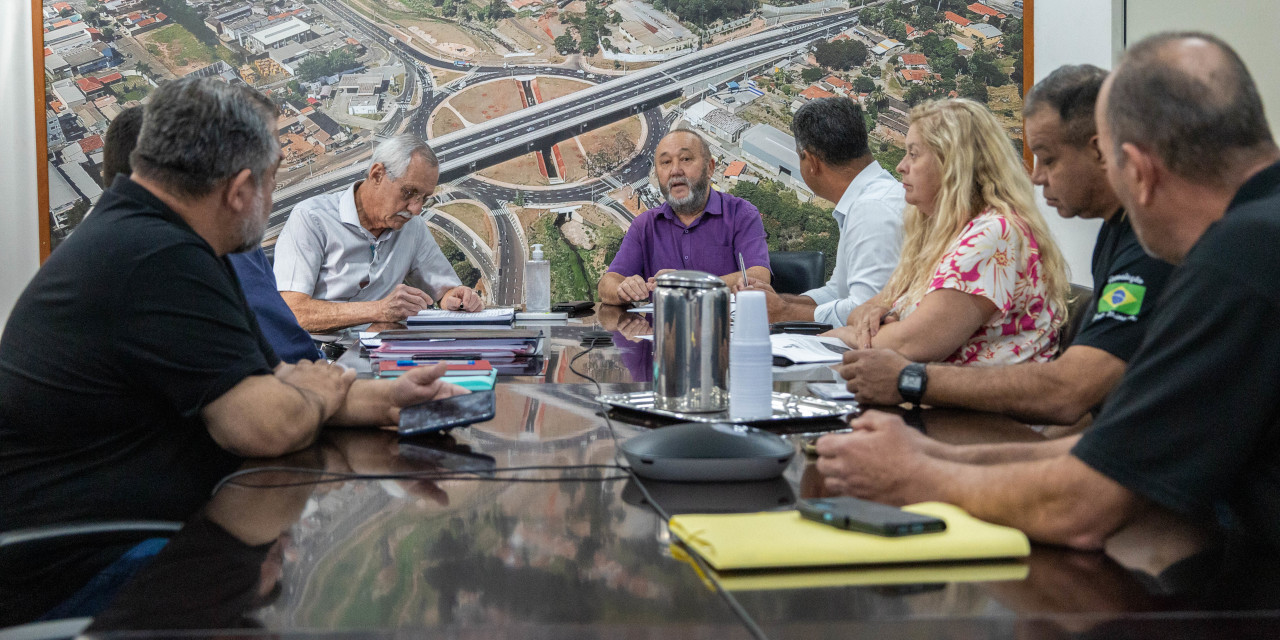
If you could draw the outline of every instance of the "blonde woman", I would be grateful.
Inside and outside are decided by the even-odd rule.
[[[991,365],[1050,360],[1056,352],[1058,328],[1065,319],[1067,280],[1064,261],[1035,205],[1032,186],[1020,159],[996,119],[984,106],[969,100],[955,99],[925,103],[912,110],[905,157],[897,167],[905,189],[904,240],[901,258],[884,291],[850,312],[847,325],[830,333],[855,348],[889,348],[914,361]]]

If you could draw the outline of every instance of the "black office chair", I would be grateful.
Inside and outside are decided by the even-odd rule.
[[[44,526],[0,532],[0,553],[40,553],[50,546],[78,539],[91,540],[97,543],[140,542],[148,538],[169,538],[182,527],[182,523],[166,521],[103,521]],[[89,616],[36,622],[0,629],[0,640],[55,640],[75,638],[93,621]]]
[[[824,284],[824,254],[820,251],[774,252],[770,251],[769,256],[772,274],[772,287],[777,293],[798,294],[820,287]]]
[[[1072,343],[1079,329],[1090,314],[1090,307],[1093,297],[1093,290],[1089,287],[1072,284],[1068,296],[1068,314],[1066,322],[1059,328],[1059,354],[1065,351]]]

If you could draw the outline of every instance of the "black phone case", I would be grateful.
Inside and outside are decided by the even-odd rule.
[[[847,497],[801,500],[796,505],[802,517],[838,528],[881,536],[893,537],[940,532],[946,529],[946,521],[933,517],[909,512],[887,505]]]
[[[432,401],[401,409],[398,433],[403,436],[411,436],[438,432],[494,419],[496,411],[496,403],[493,391],[481,391],[445,399]],[[464,405],[467,410],[463,413],[459,413],[459,405]]]

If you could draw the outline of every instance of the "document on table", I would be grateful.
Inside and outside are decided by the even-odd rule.
[[[484,309],[476,312],[454,311],[439,309],[427,309],[419,311],[416,315],[410,317],[405,321],[409,325],[458,324],[510,324],[514,319],[516,313],[513,307]]]
[[[843,353],[852,350],[838,338],[824,337],[793,334],[774,334],[770,336],[772,351],[772,355],[776,358],[781,358],[796,364],[821,363],[836,363],[842,361]]]

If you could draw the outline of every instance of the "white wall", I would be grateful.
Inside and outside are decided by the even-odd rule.
[[[0,164],[0,264],[0,327],[6,321],[16,299],[39,266],[38,223],[41,214],[38,210],[36,166],[42,159],[37,160],[34,106],[34,83],[32,61],[31,3],[27,0],[6,0],[0,4],[0,60],[0,114],[4,114],[5,124],[0,129],[0,148],[4,151]]]
[[[1275,0],[1235,0],[1231,2],[1210,2],[1183,0],[1126,0],[1125,36],[1128,43],[1134,43],[1149,35],[1163,31],[1203,31],[1218,36],[1230,44],[1241,56],[1258,86],[1273,133],[1280,124],[1280,72],[1275,64],[1280,58],[1280,41],[1276,32],[1280,24],[1280,3]]]
[[[1035,46],[1034,73],[1037,83],[1059,66],[1067,64],[1090,64],[1110,70],[1120,40],[1116,32],[1121,22],[1115,14],[1118,10],[1118,0],[1035,0],[1034,42]],[[1041,210],[1068,262],[1073,283],[1092,287],[1091,257],[1100,221],[1065,220],[1059,217],[1055,209],[1048,207],[1037,189]]]

